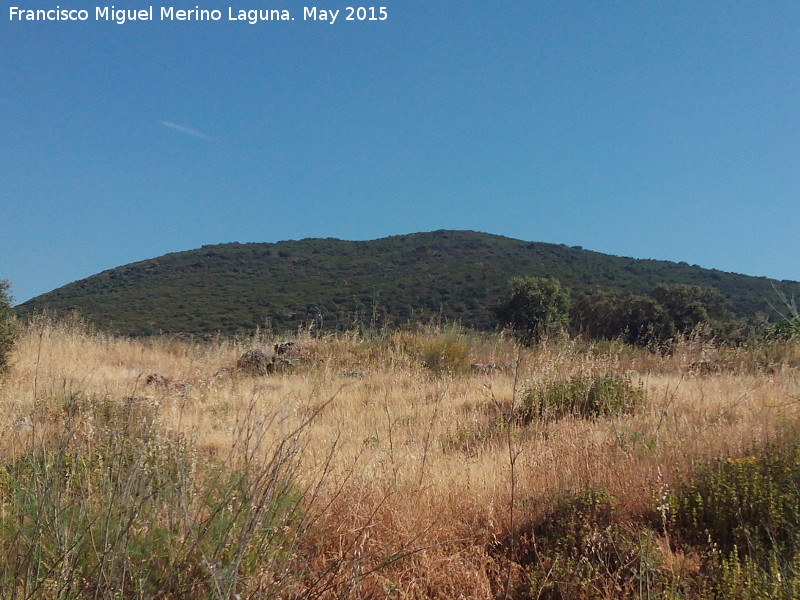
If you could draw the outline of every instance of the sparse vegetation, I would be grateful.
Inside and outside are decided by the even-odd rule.
[[[51,598],[112,597],[141,598],[168,597],[194,598],[229,597],[243,589],[257,590],[264,586],[254,577],[268,567],[270,579],[280,581],[303,521],[293,489],[289,448],[280,449],[258,464],[247,464],[253,457],[236,457],[226,463],[198,460],[188,441],[179,436],[170,436],[154,427],[152,409],[141,411],[132,400],[120,408],[105,399],[70,398],[64,407],[70,409],[65,426],[47,441],[6,459],[2,487],[4,520],[0,543],[5,561],[0,570],[0,587],[5,598],[14,596]]]
[[[800,488],[800,350],[795,339],[766,340],[732,349],[703,338],[680,340],[664,355],[613,341],[562,338],[520,348],[511,336],[433,327],[370,334],[297,334],[293,351],[301,360],[299,368],[248,372],[235,366],[246,351],[288,341],[269,334],[204,342],[166,337],[127,340],[88,329],[78,321],[38,320],[23,327],[12,350],[9,373],[0,390],[0,597],[81,599],[274,598],[510,599],[711,599],[792,598],[799,592]],[[488,372],[469,369],[469,363],[514,365]]]
[[[9,294],[10,284],[6,281],[0,280],[0,378],[8,371],[9,366],[8,362],[13,346],[17,330],[17,323],[14,316],[11,304],[11,298]]]

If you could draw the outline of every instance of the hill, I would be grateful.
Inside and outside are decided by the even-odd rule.
[[[509,278],[519,275],[555,276],[574,294],[597,287],[646,293],[662,282],[714,287],[728,298],[736,315],[750,317],[760,312],[770,313],[775,294],[769,279],[705,269],[684,263],[619,257],[562,245],[524,241],[469,231],[434,231],[359,242],[330,239],[308,239],[275,243],[221,244],[166,255],[111,269],[62,287],[32,299],[16,308],[21,316],[46,309],[57,312],[78,311],[98,326],[124,334],[240,332],[267,325],[278,331],[305,326],[312,322],[325,329],[344,329],[362,325],[390,325],[441,318],[481,330],[494,327],[492,307],[505,292]],[[782,282],[784,293],[800,295],[800,283]]]

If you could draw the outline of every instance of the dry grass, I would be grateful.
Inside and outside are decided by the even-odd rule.
[[[259,338],[204,343],[167,339],[126,340],[92,332],[79,324],[42,321],[28,325],[13,354],[11,375],[0,388],[0,453],[6,462],[59,432],[66,414],[65,399],[80,397],[89,401],[130,398],[151,407],[158,430],[186,439],[201,459],[228,461],[248,427],[263,425],[264,457],[281,441],[292,440],[299,464],[292,474],[308,505],[308,526],[296,547],[295,577],[270,590],[279,597],[391,598],[493,598],[522,593],[522,576],[536,524],[564,494],[590,487],[602,488],[617,499],[622,522],[651,514],[657,498],[689,473],[696,462],[719,456],[744,456],[754,447],[799,430],[800,381],[796,346],[763,371],[742,359],[710,373],[689,373],[688,365],[720,358],[715,349],[688,344],[666,357],[614,346],[603,348],[573,341],[520,351],[505,337],[459,333],[472,361],[506,366],[489,374],[466,372],[437,376],[424,368],[420,353],[440,332],[397,332],[371,340],[349,335],[296,339],[301,365],[293,371],[254,379],[228,370],[243,351],[253,347],[271,348],[276,340]],[[504,421],[526,387],[555,377],[610,372],[623,373],[646,391],[646,407],[632,415],[592,420],[571,419],[516,428]],[[661,540],[658,544],[664,563],[679,571],[683,553]],[[161,373],[170,383],[146,385],[150,373]],[[696,555],[687,559],[696,571]]]

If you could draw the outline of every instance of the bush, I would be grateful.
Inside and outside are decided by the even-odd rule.
[[[659,302],[650,297],[619,291],[599,290],[585,294],[576,301],[572,311],[572,326],[574,331],[591,339],[619,340],[624,343],[643,347],[657,347],[664,344],[675,335],[674,325],[670,320],[666,310]]]
[[[767,333],[768,338],[782,340],[795,340],[800,338],[800,316],[794,315],[789,317],[785,317],[773,325],[771,325]]]
[[[11,305],[12,299],[9,293],[10,284],[6,281],[0,281],[0,375],[8,371],[9,365],[8,360],[13,346],[17,331],[17,325]]]
[[[242,446],[248,449],[224,462],[202,459],[186,438],[158,429],[156,405],[145,398],[91,398],[79,394],[50,400],[50,412],[32,416],[38,427],[54,424],[46,442],[32,444],[15,456],[5,458],[0,466],[0,515],[0,552],[6,561],[0,565],[0,597],[55,598],[234,598],[246,592],[252,597],[273,597],[288,575],[290,561],[304,526],[300,495],[293,482],[296,463],[288,440],[273,447],[262,460],[254,457],[267,448],[257,448],[262,432],[243,431]]]
[[[545,382],[531,388],[523,395],[518,417],[524,422],[535,420],[552,420],[570,416],[587,419],[633,413],[643,402],[645,395],[643,388],[634,386],[629,378],[616,374],[589,376],[577,376]]]
[[[790,557],[800,552],[800,444],[796,443],[786,447],[770,447],[757,454],[741,458],[720,460],[698,468],[683,490],[671,494],[670,503],[676,523],[684,536],[694,543],[712,542],[724,552],[736,551],[739,555],[767,560],[775,551]]]
[[[687,336],[697,333],[732,336],[738,325],[726,305],[726,300],[717,289],[677,284],[660,284],[648,295],[639,295],[628,292],[609,290],[596,290],[579,297],[575,303],[571,315],[573,331],[594,339],[618,339],[629,344],[656,349],[668,348],[676,337]]]
[[[469,368],[469,346],[457,332],[447,332],[424,345],[422,352],[422,361],[425,367],[436,374],[450,374],[465,371]]]
[[[556,278],[514,277],[509,283],[510,291],[507,297],[494,310],[501,326],[511,328],[516,334],[522,344],[529,345],[549,337],[562,335],[569,324],[570,299]]]
[[[655,597],[669,588],[668,579],[661,563],[655,531],[647,528],[622,525],[616,513],[614,498],[601,488],[589,488],[581,492],[569,494],[561,499],[534,530],[537,551],[527,573],[528,597],[544,599],[633,598]]]
[[[800,336],[800,312],[795,297],[786,295],[785,293],[775,288],[776,293],[780,302],[779,306],[776,310],[781,317],[780,321],[769,327],[766,333],[769,339],[797,340]]]
[[[699,467],[683,487],[668,496],[676,540],[705,549],[707,556],[706,569],[712,598],[796,598],[800,592],[800,442],[785,445],[768,447],[757,453],[746,457],[721,459]]]

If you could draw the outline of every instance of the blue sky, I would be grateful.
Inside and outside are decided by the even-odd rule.
[[[224,15],[220,22],[95,22],[93,9],[103,1],[60,0],[59,7],[90,10],[88,22],[11,22],[8,7],[55,8],[56,2],[13,0],[0,12],[0,279],[10,279],[17,302],[114,266],[206,244],[325,237],[364,239],[435,229],[472,229],[528,240],[562,243],[625,256],[666,259],[772,278],[800,280],[800,2],[792,1],[569,1],[385,0],[389,18],[383,22],[344,22],[345,3],[305,4],[296,1],[174,4],[177,8],[220,8]],[[227,7],[290,9],[296,21],[251,24],[227,21]],[[336,24],[303,22],[303,6],[343,10]],[[150,3],[117,1],[116,8],[145,8]]]

